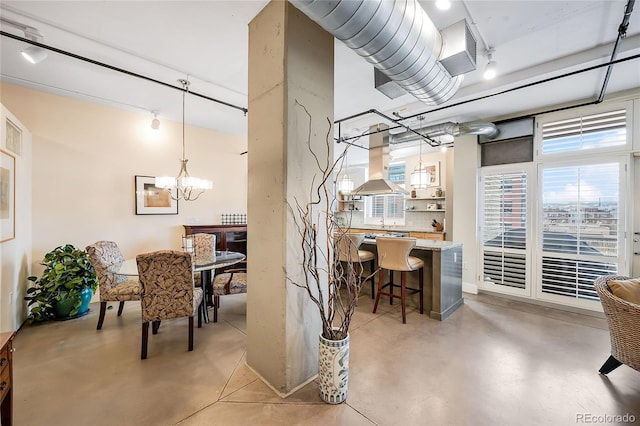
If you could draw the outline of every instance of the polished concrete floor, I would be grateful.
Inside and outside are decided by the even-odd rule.
[[[163,322],[159,335],[149,337],[149,359],[140,361],[140,316],[138,303],[128,302],[122,317],[116,317],[115,308],[108,311],[103,329],[96,332],[97,306],[92,306],[89,316],[69,321],[22,327],[15,339],[14,409],[16,426],[155,425],[572,425],[604,420],[614,424],[616,419],[595,417],[629,414],[640,424],[640,373],[623,365],[606,377],[596,372],[609,354],[609,336],[603,318],[564,312],[485,295],[465,297],[465,304],[442,323],[410,310],[403,326],[398,304],[381,303],[377,314],[371,314],[372,302],[363,296],[351,328],[349,395],[346,403],[333,406],[322,403],[313,382],[286,399],[279,398],[245,364],[246,336],[245,295],[224,296],[219,322],[207,324],[195,331],[195,351],[187,352],[187,319]]]

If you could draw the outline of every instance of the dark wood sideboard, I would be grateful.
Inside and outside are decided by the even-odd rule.
[[[226,250],[238,252],[242,253],[246,255],[247,251],[247,224],[241,225],[183,225],[185,230],[185,235],[189,235],[199,233],[206,233],[216,235],[216,250],[222,251]]]
[[[12,367],[12,341],[15,335],[14,331],[13,332],[0,333],[0,419],[1,426],[11,426],[13,414],[13,389],[12,385],[13,380]]]

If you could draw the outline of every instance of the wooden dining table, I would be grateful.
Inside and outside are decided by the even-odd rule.
[[[213,305],[212,275],[214,270],[229,267],[245,260],[247,256],[242,253],[230,251],[215,251],[213,256],[193,256],[193,272],[201,272],[201,280],[204,296],[204,301],[208,307]],[[127,259],[122,262],[115,263],[108,268],[108,271],[114,274],[134,277],[138,276],[137,260],[133,259]],[[205,323],[209,323],[208,310],[204,308],[203,313]]]

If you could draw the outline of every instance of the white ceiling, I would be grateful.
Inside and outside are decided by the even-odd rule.
[[[428,107],[407,94],[392,101],[373,88],[373,67],[337,40],[335,57],[335,118],[340,119],[372,108],[389,114],[396,112],[406,116],[426,111],[424,125],[449,121],[462,122],[487,119],[566,102],[597,98],[606,72],[603,68],[521,90],[432,112],[436,109],[608,61],[626,5],[626,0],[594,1],[482,1],[476,0],[454,1],[450,11],[437,10],[433,1],[420,0],[421,4],[437,28],[443,28],[466,17],[478,41],[478,70],[466,74],[461,88],[452,100],[438,107]],[[3,1],[0,6],[2,16],[37,28],[44,35],[44,44],[177,86],[177,79],[189,77],[192,91],[247,108],[247,24],[268,2],[262,1]],[[181,91],[51,52],[46,60],[36,65],[27,64],[18,54],[26,44],[3,36],[0,40],[2,81],[143,113],[157,110],[160,119],[181,120]],[[243,112],[190,95],[187,101],[186,123],[223,132],[246,135],[246,119]],[[640,87],[640,61],[632,60],[614,66],[607,93]],[[620,46],[619,59],[640,53],[640,15],[636,7],[632,15],[627,37]],[[481,77],[486,60],[483,40],[496,50],[493,57],[499,67],[499,76],[489,83]],[[343,134],[352,134],[379,121],[379,117],[369,115],[343,124]],[[23,36],[22,31],[2,23],[2,31]]]

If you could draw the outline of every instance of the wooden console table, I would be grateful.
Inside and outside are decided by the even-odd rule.
[[[0,420],[0,424],[3,426],[12,426],[13,391],[12,386],[12,341],[15,335],[14,331],[13,332],[0,333]]]
[[[185,230],[185,234],[188,235],[199,233],[206,233],[216,235],[216,250],[223,251],[227,250],[242,253],[246,255],[247,233],[247,227],[246,223],[241,225],[183,225]]]

